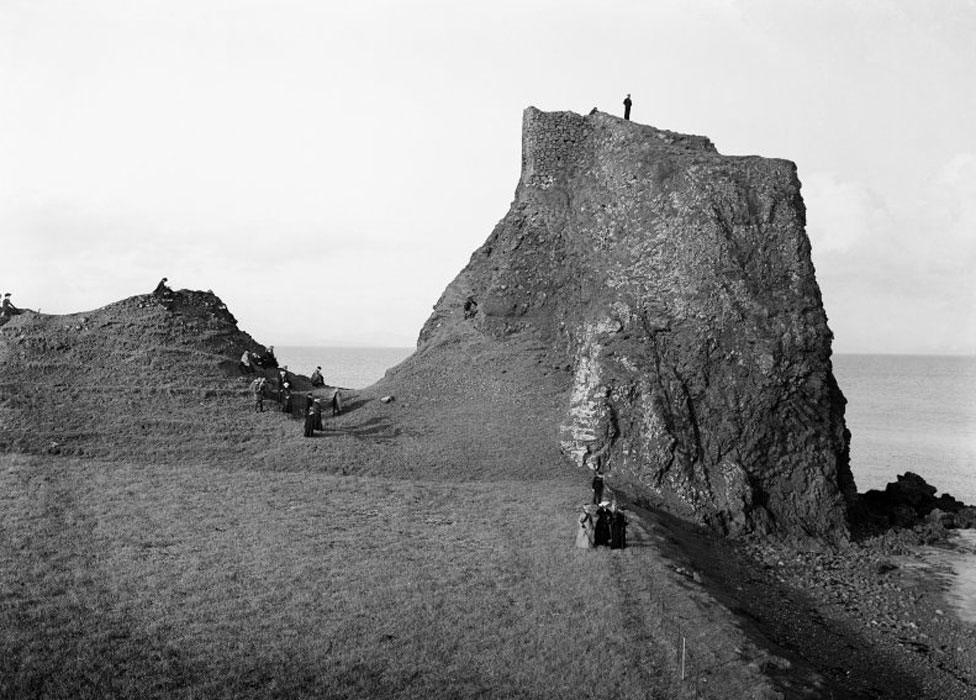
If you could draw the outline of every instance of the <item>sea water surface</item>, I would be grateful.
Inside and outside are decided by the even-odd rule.
[[[403,347],[366,347],[362,348],[348,347],[286,346],[279,346],[274,349],[280,365],[287,365],[290,370],[308,377],[317,366],[321,366],[324,379],[328,384],[345,388],[359,389],[367,387],[382,378],[386,370],[396,365],[411,354],[415,348]]]
[[[834,374],[848,401],[846,419],[851,434],[851,463],[858,490],[881,489],[898,475],[910,471],[917,473],[942,493],[948,493],[967,503],[976,504],[976,357],[955,356],[850,355],[841,354],[833,357]]]

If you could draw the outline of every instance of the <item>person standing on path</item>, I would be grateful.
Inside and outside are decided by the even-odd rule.
[[[602,473],[598,471],[595,471],[592,483],[593,495],[593,503],[598,504],[602,501],[602,497],[604,488],[604,481]]]
[[[310,401],[305,413],[304,428],[304,437],[308,438],[310,437],[314,437],[315,427],[315,412]]]
[[[255,401],[255,412],[264,412],[264,407],[263,401],[264,397],[264,388],[267,380],[262,377],[254,380],[251,384],[251,388]]]
[[[322,415],[322,406],[320,398],[314,398],[312,406],[315,419],[314,429],[319,431],[323,430]]]
[[[624,108],[624,119],[629,121],[632,102],[631,97],[629,92],[623,102]]]

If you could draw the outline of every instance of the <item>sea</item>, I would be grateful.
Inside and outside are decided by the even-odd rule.
[[[882,489],[899,474],[911,471],[922,476],[941,493],[948,493],[967,503],[976,504],[976,357],[903,355],[835,354],[832,359],[835,377],[847,400],[846,421],[851,433],[851,464],[858,490]],[[349,388],[364,388],[381,379],[386,371],[408,357],[414,350],[410,347],[338,347],[280,346],[275,349],[279,362],[296,372],[307,375],[320,365],[328,384]]]
[[[308,377],[316,367],[321,366],[324,379],[330,385],[353,389],[361,389],[373,384],[383,377],[386,371],[408,357],[415,349],[411,347],[326,347],[304,346],[275,346],[275,353],[280,365],[287,365],[290,370]]]

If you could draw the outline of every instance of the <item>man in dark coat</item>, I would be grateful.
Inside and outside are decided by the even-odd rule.
[[[292,396],[290,389],[290,384],[284,381],[282,393],[282,412],[291,414],[293,405]]]
[[[623,102],[624,108],[624,119],[629,121],[632,102],[631,97],[629,92]]]
[[[593,503],[597,504],[601,502],[604,488],[604,481],[602,473],[595,471],[592,483],[593,495]]]

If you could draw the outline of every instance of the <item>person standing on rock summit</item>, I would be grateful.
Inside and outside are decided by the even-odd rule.
[[[624,119],[629,121],[632,102],[631,97],[629,92],[623,102],[624,108]]]

